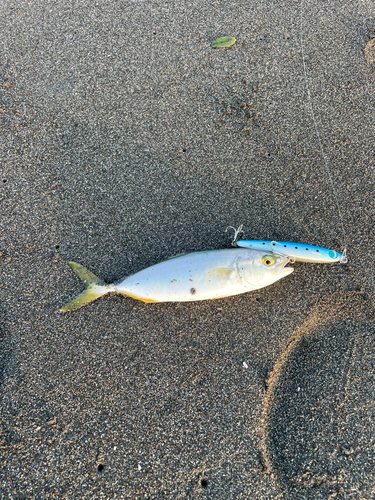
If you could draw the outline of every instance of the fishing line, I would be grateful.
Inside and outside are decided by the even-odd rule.
[[[332,190],[336,204],[337,209],[340,221],[343,237],[344,249],[342,255],[341,263],[347,263],[347,242],[346,235],[342,213],[333,181],[323,147],[321,140],[317,123],[312,103],[312,100],[308,80],[305,59],[304,47],[303,40],[303,12],[304,0],[301,0],[300,7],[300,43],[304,74],[305,82],[309,105],[310,111],[314,125],[315,130],[319,145],[321,154],[325,168]]]

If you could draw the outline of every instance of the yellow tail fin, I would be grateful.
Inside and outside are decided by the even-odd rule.
[[[66,312],[75,310],[100,297],[108,293],[115,291],[115,287],[112,285],[105,285],[103,281],[81,265],[74,262],[70,262],[71,266],[76,273],[87,285],[87,287],[80,295],[60,309],[60,312]]]

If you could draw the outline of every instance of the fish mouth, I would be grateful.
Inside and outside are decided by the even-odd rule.
[[[285,277],[289,275],[294,272],[294,268],[290,267],[286,267],[291,261],[292,260],[288,258],[285,263],[284,262],[280,268],[280,275],[281,273],[282,277]]]

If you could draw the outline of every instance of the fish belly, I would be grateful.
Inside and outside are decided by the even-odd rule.
[[[243,282],[237,271],[236,261],[239,256],[244,256],[248,250],[242,249],[226,249],[192,253],[170,259],[157,264],[126,278],[116,286],[118,292],[131,297],[148,302],[177,302],[205,300],[245,293],[254,289],[251,285]]]

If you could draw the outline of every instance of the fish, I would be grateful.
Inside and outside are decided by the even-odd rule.
[[[122,279],[117,283],[107,284],[80,264],[73,262],[69,262],[72,268],[80,278],[86,282],[87,288],[77,297],[60,309],[63,313],[77,309],[102,296],[111,293],[121,294],[146,302],[187,302],[207,300],[237,295],[268,286],[292,273],[294,269],[286,266],[290,261],[290,257],[270,252],[259,251],[255,249],[235,248],[229,249],[212,250],[189,253],[172,257]]]
[[[235,244],[241,248],[247,248],[262,251],[269,251],[288,256],[293,260],[297,262],[314,263],[324,263],[324,264],[337,262],[346,263],[347,259],[345,254],[341,254],[333,250],[315,246],[289,242],[266,241],[258,240],[239,240]]]

